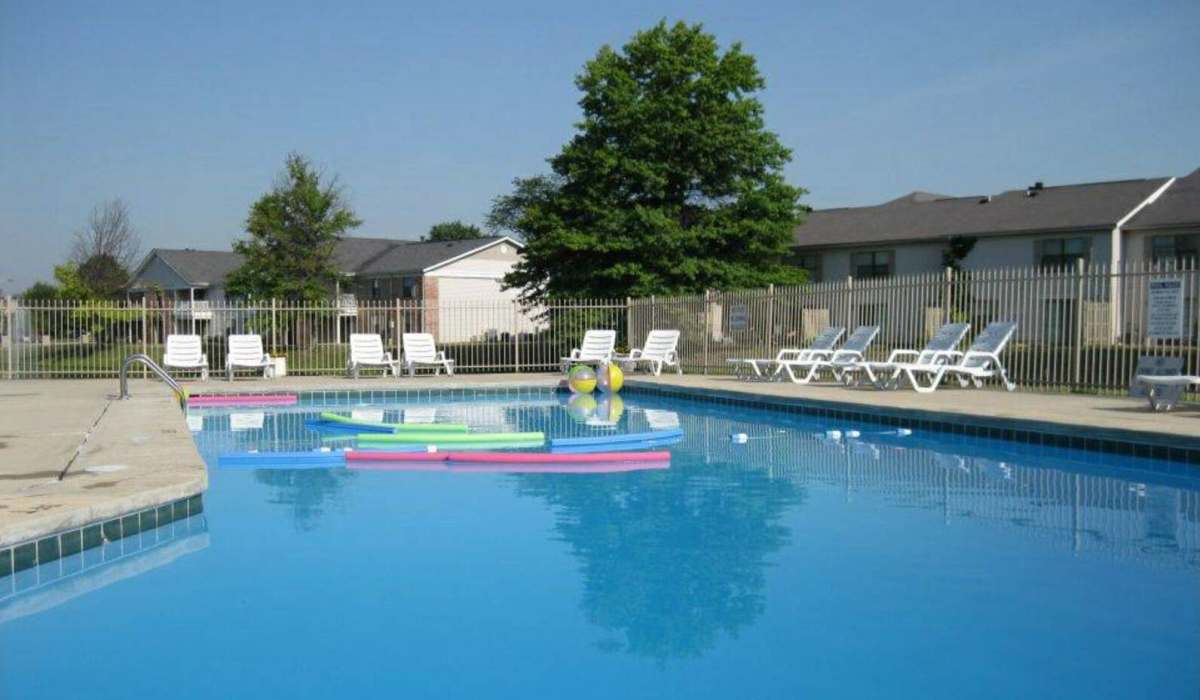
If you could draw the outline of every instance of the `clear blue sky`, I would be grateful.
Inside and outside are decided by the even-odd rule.
[[[545,161],[569,136],[579,111],[573,77],[602,44],[620,44],[660,18],[702,22],[724,45],[738,40],[760,60],[768,125],[794,152],[788,178],[812,192],[805,201],[819,207],[876,203],[916,188],[958,194],[988,193],[1043,180],[1048,184],[1183,173],[1200,166],[1200,2],[1064,2],[827,4],[782,0],[736,3],[618,1],[588,3],[446,2],[404,7],[396,3],[328,3],[303,7],[240,2],[0,2],[0,287],[13,292],[48,274],[95,203],[118,195],[128,201],[145,246],[225,248],[239,234],[250,203],[270,186],[288,151],[298,150],[341,179],[365,224],[359,234],[416,238],[437,221],[457,218],[476,223],[513,177],[545,171]]]

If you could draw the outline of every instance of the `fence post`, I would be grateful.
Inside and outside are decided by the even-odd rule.
[[[272,296],[271,305],[271,353],[273,354],[278,352],[277,313],[277,299]]]
[[[141,300],[141,331],[142,347],[141,351],[143,355],[148,355],[148,347],[147,308],[147,298],[144,293]],[[143,364],[142,375],[143,379],[148,378],[147,370]]]
[[[402,301],[398,296],[395,300],[395,326],[396,358],[400,360],[402,352],[402,333],[403,331],[401,323],[402,313]]]
[[[5,331],[5,342],[7,350],[7,379],[14,379],[13,361],[13,357],[15,345],[14,340],[14,323],[15,301],[11,295],[6,298],[5,311],[6,318]]]
[[[846,279],[846,307],[845,328],[855,328],[856,322],[853,299],[854,283],[854,277],[848,275]],[[880,322],[882,325],[882,318]]]
[[[953,322],[953,268],[947,266],[945,270],[944,316],[942,324]]]
[[[709,342],[711,334],[710,300],[711,290],[706,289],[704,295],[704,316],[702,340],[703,342],[703,355],[702,357],[703,365],[702,375],[708,375],[709,355]]]
[[[512,312],[513,345],[514,357],[514,373],[520,373],[520,341],[518,301],[514,300],[511,302]]]
[[[632,309],[632,302],[630,297],[626,297],[625,300],[626,330],[626,344],[628,349],[632,350],[633,338]]]
[[[769,353],[770,349],[774,347],[773,339],[774,329],[774,286],[772,282],[767,289],[768,298],[767,321],[767,344],[764,354]]]
[[[1077,279],[1074,309],[1074,347],[1073,370],[1073,389],[1077,390],[1081,387],[1082,367],[1082,354],[1084,303],[1084,260],[1080,257],[1076,262],[1076,275]]]

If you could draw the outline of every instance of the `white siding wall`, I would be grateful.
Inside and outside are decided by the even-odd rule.
[[[514,332],[532,332],[535,324],[524,316],[514,317],[511,304],[518,296],[517,290],[503,290],[501,280],[513,267],[519,259],[519,252],[511,244],[500,244],[427,273],[428,277],[437,278],[439,311],[438,332],[440,342],[462,342]]]
[[[964,268],[974,270],[1032,266],[1039,263],[1040,241],[1045,239],[1085,237],[1091,239],[1090,261],[1107,265],[1110,261],[1111,240],[1108,232],[1031,236],[980,237],[971,252],[962,263]],[[822,281],[842,281],[851,273],[851,257],[854,252],[876,251],[892,251],[894,255],[894,275],[907,275],[934,272],[942,269],[943,243],[906,243],[850,248],[828,249],[821,252]]]
[[[157,287],[168,290],[188,289],[188,283],[184,280],[169,266],[156,256],[149,260],[144,268],[134,281],[133,286],[140,288]]]

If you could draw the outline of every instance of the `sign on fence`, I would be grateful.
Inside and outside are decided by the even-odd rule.
[[[1147,337],[1152,340],[1174,340],[1181,339],[1183,332],[1183,314],[1184,310],[1183,289],[1183,279],[1179,277],[1149,279],[1149,289],[1147,297]]]
[[[731,332],[736,331],[744,331],[748,329],[750,316],[747,304],[734,304],[730,306],[729,319],[729,329]]]

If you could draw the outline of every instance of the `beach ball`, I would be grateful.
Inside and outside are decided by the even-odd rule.
[[[597,403],[594,397],[589,393],[576,393],[567,401],[566,408],[569,415],[578,422],[585,423],[593,417],[597,407]]]
[[[569,371],[567,382],[569,387],[572,392],[582,394],[589,394],[595,390],[597,382],[597,374],[591,367],[584,365],[576,365]]]
[[[597,403],[592,420],[588,421],[589,424],[609,426],[617,425],[623,414],[625,409],[623,400],[620,396],[613,394],[609,394],[600,399]]]
[[[598,387],[603,391],[611,393],[616,393],[622,388],[624,379],[623,371],[616,363],[610,363],[600,368],[597,379]]]

